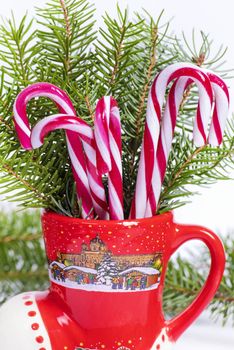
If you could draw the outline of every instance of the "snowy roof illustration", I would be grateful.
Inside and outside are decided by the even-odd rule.
[[[124,275],[135,271],[138,272],[139,272],[146,275],[156,275],[161,273],[156,269],[151,267],[131,267],[133,268],[129,268],[119,273],[119,275]]]
[[[90,268],[85,267],[73,266],[74,265],[66,267],[65,266],[64,271],[68,271],[74,269],[82,272],[87,273],[97,274],[97,270]]]
[[[55,265],[59,266],[62,270],[63,269],[66,267],[63,263],[56,262],[58,261],[54,261],[50,264],[50,268],[54,266]]]
[[[75,265],[65,266],[64,264],[54,261],[50,264],[50,267],[53,267],[54,265],[58,265],[59,267],[65,271],[68,271],[74,269],[82,272],[87,273],[97,274],[97,270],[91,268],[76,266]]]

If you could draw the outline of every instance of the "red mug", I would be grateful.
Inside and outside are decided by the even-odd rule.
[[[35,350],[148,350],[167,350],[191,324],[208,304],[218,288],[224,271],[225,257],[223,246],[219,238],[208,229],[198,226],[181,225],[174,222],[172,212],[146,219],[115,221],[83,220],[66,217],[50,212],[43,212],[42,223],[51,283],[49,291],[25,293],[13,298],[2,307],[0,313],[0,321],[4,319],[4,326],[0,328],[1,350],[14,350],[13,343],[18,349]],[[165,277],[168,261],[173,253],[184,243],[194,239],[202,240],[207,246],[211,255],[211,266],[209,275],[204,286],[192,304],[172,320],[165,320],[162,308],[162,297]],[[7,339],[6,333],[10,333],[14,328],[14,339]],[[18,326],[15,334],[15,318]],[[8,314],[9,322],[5,321]],[[12,319],[12,315],[18,316]]]

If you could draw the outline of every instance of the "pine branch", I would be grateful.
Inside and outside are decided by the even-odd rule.
[[[63,11],[65,24],[66,28],[66,38],[68,42],[70,41],[72,37],[72,33],[70,19],[69,20],[68,10],[64,0],[60,0],[61,6]],[[71,69],[71,53],[69,52],[68,51],[65,60],[65,67],[66,73],[68,76]]]
[[[18,181],[16,182],[20,182],[23,186],[25,188],[30,192],[34,193],[36,196],[42,200],[42,203],[45,199],[45,196],[41,193],[40,193],[38,189],[33,187],[28,181],[23,178],[12,169],[9,165],[5,164],[2,167],[3,171],[8,174],[9,174],[11,178],[14,178]]]
[[[187,185],[206,186],[220,180],[226,180],[230,179],[229,171],[234,167],[233,154],[234,146],[233,129],[234,131],[233,119],[229,126],[229,130],[227,129],[223,145],[219,147],[214,148],[210,146],[203,146],[199,148],[195,148],[191,140],[189,140],[185,132],[179,133],[176,136],[168,162],[167,171],[164,181],[159,203],[158,210],[161,213],[170,210],[187,203],[187,198],[196,193],[187,190]]]
[[[138,54],[143,50],[138,45],[144,35],[142,32],[142,26],[143,22],[142,19],[135,22],[129,20],[129,15],[127,9],[122,13],[118,5],[117,8],[118,19],[111,19],[107,12],[104,17],[105,28],[100,28],[100,33],[101,37],[95,45],[95,62],[96,70],[94,73],[96,78],[100,81],[100,85],[103,85],[102,94],[112,94],[117,100],[126,95],[127,91],[126,86],[124,87],[124,83],[127,83],[131,78],[138,60]]]
[[[42,65],[44,62],[46,56],[47,65],[49,58],[51,62],[50,65],[54,70],[62,75],[60,85],[64,86],[73,80],[77,81],[83,78],[85,70],[89,68],[89,54],[87,51],[89,45],[94,41],[95,37],[93,14],[94,12],[93,7],[87,0],[50,0],[45,9],[43,8],[37,9],[37,16],[41,19],[37,22],[41,25],[41,29],[38,34],[39,44],[43,53]]]
[[[157,25],[154,25],[152,29],[152,38],[151,36],[152,44],[151,53],[150,57],[149,64],[146,75],[146,80],[141,93],[140,94],[140,100],[138,109],[136,115],[137,122],[136,129],[136,136],[140,135],[139,134],[140,127],[142,127],[142,122],[140,122],[140,118],[142,115],[144,111],[146,97],[150,86],[151,85],[152,75],[153,70],[156,64],[156,53],[157,44],[156,46],[158,35],[158,30]]]
[[[0,303],[4,301],[8,297],[24,291],[37,289],[40,290],[47,287],[48,283],[45,255],[40,230],[40,215],[38,211],[19,213],[12,212],[11,215],[2,212],[0,215],[0,253],[1,267],[2,265],[0,276]]]
[[[166,278],[166,284],[164,290],[164,311],[171,316],[177,314],[183,310],[192,302],[199,292],[204,284],[207,274],[208,274],[210,261],[207,251],[203,251],[201,252],[196,252],[189,261],[183,259],[179,256],[175,262],[170,262],[169,265]],[[234,243],[232,238],[229,236],[224,240],[227,257],[226,269],[220,287],[208,308],[211,312],[212,318],[216,320],[222,319],[224,325],[228,320],[232,320],[234,326],[234,275],[233,271],[234,253]]]
[[[13,103],[21,88],[36,81],[48,81],[63,88],[70,96],[78,115],[92,126],[96,102],[103,95],[111,93],[117,99],[121,114],[123,146],[123,162],[124,202],[125,217],[128,217],[131,201],[134,193],[145,120],[147,97],[153,77],[168,64],[179,61],[191,61],[197,65],[220,70],[219,64],[223,59],[226,50],[221,48],[212,56],[211,41],[207,35],[201,33],[202,43],[198,50],[194,33],[191,45],[184,35],[183,42],[168,35],[168,23],[162,25],[162,12],[156,20],[149,13],[137,14],[131,19],[127,10],[123,11],[117,6],[117,18],[112,18],[106,13],[103,19],[105,24],[99,30],[99,36],[94,28],[94,7],[86,0],[50,0],[45,7],[37,9],[37,30],[34,29],[35,21],[27,21],[27,16],[17,25],[13,16],[7,23],[0,26],[0,60],[2,67],[0,74],[0,192],[5,194],[8,199],[20,201],[23,207],[45,207],[69,216],[77,216],[80,212],[80,204],[76,199],[74,183],[68,157],[64,132],[60,131],[50,134],[42,148],[35,152],[22,151],[16,137],[12,115]],[[225,138],[225,145],[220,148],[207,147],[199,151],[194,148],[190,140],[194,116],[198,101],[198,95],[195,87],[191,87],[185,92],[177,124],[177,128],[172,151],[170,155],[159,207],[160,212],[170,210],[186,203],[194,191],[186,189],[188,184],[201,185],[210,184],[220,179],[228,178],[226,169],[233,165],[231,154],[228,150],[233,148],[233,127]],[[27,109],[30,123],[32,126],[43,117],[57,112],[56,106],[46,99],[40,98],[30,102]],[[224,69],[223,76],[227,76],[228,72]]]
[[[24,16],[19,26],[16,25],[15,19],[13,13],[11,19],[4,23],[0,26],[0,60],[2,63],[1,71],[7,76],[7,81],[17,81],[20,87],[20,88],[25,87],[32,82],[34,75],[34,58],[37,54],[38,51],[36,46],[33,43],[35,39],[36,35],[36,31],[32,31],[33,21],[32,19],[28,24],[27,21],[27,15]]]
[[[145,105],[146,107],[146,99],[148,94],[149,88],[152,82],[153,73],[155,69],[156,63],[157,48],[158,30],[158,23],[151,22],[150,38],[151,44],[149,50],[149,60],[148,67],[146,71],[145,81],[141,92],[139,92],[139,103],[136,112],[136,122],[135,137],[135,141],[140,139],[140,143],[142,139],[142,134],[144,126],[145,114],[146,110]],[[132,157],[131,155],[132,165],[130,175],[132,178],[134,171],[134,164],[139,145],[138,143],[137,147],[134,147]]]
[[[94,112],[91,106],[91,103],[88,95],[85,96],[85,101],[87,108],[89,112],[89,114],[91,117],[92,121],[94,121]]]

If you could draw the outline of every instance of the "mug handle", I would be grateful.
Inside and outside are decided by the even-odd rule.
[[[211,259],[211,265],[209,274],[203,287],[193,302],[182,312],[174,318],[165,322],[169,337],[172,341],[176,341],[184,331],[188,328],[207,306],[215,294],[220,284],[223,274],[225,266],[225,253],[223,245],[221,241],[217,235],[211,231],[201,226],[183,225],[175,224],[176,236],[175,240],[173,243],[171,255],[184,243],[190,240],[200,240],[204,242],[210,251]]]

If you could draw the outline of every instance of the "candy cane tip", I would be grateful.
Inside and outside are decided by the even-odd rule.
[[[206,145],[206,142],[199,141],[195,141],[194,139],[194,146],[198,148],[202,147]]]
[[[30,149],[36,149],[40,148],[43,144],[44,143],[38,142],[32,142],[32,148]]]
[[[33,147],[32,146],[31,142],[27,140],[20,140],[21,147],[26,150],[32,150]]]
[[[223,140],[221,140],[223,139],[219,140],[215,137],[209,137],[208,140],[208,144],[209,144],[214,147],[217,147],[221,145]]]

